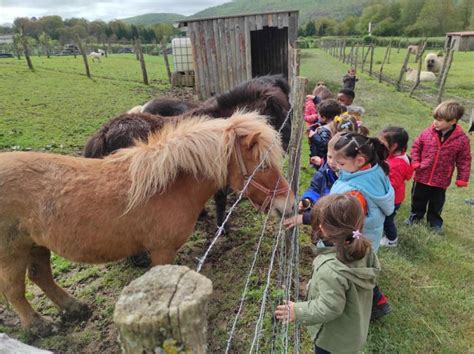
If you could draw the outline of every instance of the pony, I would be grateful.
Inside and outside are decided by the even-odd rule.
[[[290,87],[281,74],[254,78],[237,86],[233,89],[225,93],[211,98],[202,103],[199,107],[185,111],[184,104],[190,106],[189,102],[179,102],[180,106],[174,105],[174,108],[166,108],[184,112],[180,115],[169,117],[178,120],[203,115],[218,118],[230,117],[235,112],[241,109],[258,111],[261,115],[266,115],[273,128],[280,129],[290,109],[289,98]],[[165,106],[178,101],[160,98],[151,100],[143,106],[137,106],[129,111],[131,115],[121,115],[112,119],[91,136],[84,147],[84,156],[98,158],[108,155],[117,149],[132,146],[134,139],[145,139],[146,133],[143,129],[146,125],[154,132],[166,118],[162,114]],[[222,190],[215,195],[216,215],[216,223],[220,226],[224,220],[227,201],[227,190]],[[291,134],[291,123],[289,119],[281,131],[283,148],[287,150]],[[153,114],[159,123],[153,124],[150,117],[140,116],[138,112]],[[138,118],[135,125],[134,118]]]
[[[96,52],[92,52],[87,56],[92,59],[90,60],[93,61],[98,60],[96,61],[101,62],[101,58],[103,54],[101,53]]]
[[[289,216],[293,213],[294,196],[281,172],[282,150],[277,132],[269,125],[264,117],[254,112],[246,113],[238,112],[228,119],[213,119],[198,117],[164,124],[160,130],[149,136],[147,143],[141,142],[130,148],[121,150],[103,159],[94,159],[35,152],[6,152],[0,154],[0,290],[17,312],[25,329],[36,335],[47,335],[52,325],[35,312],[25,297],[25,272],[61,310],[66,316],[75,317],[83,316],[89,308],[67,293],[54,282],[50,262],[50,251],[72,261],[90,263],[102,263],[118,260],[143,250],[150,251],[153,266],[173,262],[176,253],[192,232],[200,212],[208,199],[219,189],[227,185],[236,190],[243,190],[251,172],[257,170],[244,194],[260,211],[269,211],[270,205],[275,214]]]
[[[290,108],[289,98],[290,88],[285,78],[281,75],[268,75],[254,78],[240,84],[228,91],[210,98],[201,104],[194,102],[156,98],[144,104],[141,108],[140,112],[163,116],[179,115],[186,116],[190,116],[205,115],[217,118],[222,118],[229,117],[235,112],[242,109],[249,111],[257,111],[261,114],[267,116],[271,123],[276,129],[280,129],[287,115]],[[286,124],[282,129],[282,140],[284,149],[287,149],[291,134],[291,121],[288,119]],[[133,108],[133,113],[138,112],[138,106]]]

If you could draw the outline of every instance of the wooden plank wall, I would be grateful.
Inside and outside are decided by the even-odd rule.
[[[296,48],[297,24],[298,12],[282,12],[235,17],[219,18],[188,22],[188,36],[191,40],[195,73],[195,86],[201,99],[205,99],[217,94],[224,93],[242,82],[252,78],[254,70],[252,60],[252,35],[253,31],[262,31],[261,37],[267,40],[271,39],[272,47],[267,44],[265,53],[260,50],[261,61],[256,65],[261,65],[260,76],[265,73],[265,64],[270,68],[285,66],[287,70],[282,70],[287,75],[293,76],[291,63],[293,59],[291,48]],[[267,36],[271,33],[278,34],[275,38]]]

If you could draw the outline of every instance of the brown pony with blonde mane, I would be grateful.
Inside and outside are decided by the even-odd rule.
[[[246,195],[259,209],[268,210],[267,200],[274,195],[273,209],[280,214],[290,215],[295,197],[289,190],[287,182],[280,172],[282,152],[277,132],[269,126],[264,116],[253,113],[238,112],[228,119],[210,119],[199,117],[166,124],[145,142],[140,142],[134,147],[123,149],[103,159],[96,159],[31,152],[9,152],[0,154],[0,290],[17,311],[24,327],[37,334],[45,335],[51,326],[35,312],[25,297],[25,272],[66,315],[77,317],[87,312],[87,307],[61,289],[53,280],[50,263],[50,251],[75,262],[100,263],[118,260],[144,250],[150,251],[153,265],[172,263],[176,253],[192,232],[199,214],[206,202],[218,189],[228,184],[233,190],[242,190],[249,174],[264,160],[247,189]]]

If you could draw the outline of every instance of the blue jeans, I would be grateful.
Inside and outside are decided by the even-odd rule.
[[[400,208],[401,204],[395,204],[394,212],[390,215],[385,217],[384,226],[384,232],[386,236],[390,241],[394,241],[397,237],[397,228],[395,224],[394,219],[396,215],[398,209]]]

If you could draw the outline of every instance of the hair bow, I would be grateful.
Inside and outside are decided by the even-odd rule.
[[[360,239],[360,238],[362,235],[359,230],[356,230],[352,232],[353,236],[351,236],[355,239]]]
[[[334,121],[339,124],[340,123],[342,122],[342,117],[338,115],[336,117],[335,115]]]

